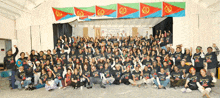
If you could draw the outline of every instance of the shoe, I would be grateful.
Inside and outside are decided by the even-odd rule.
[[[188,88],[186,90],[187,93],[192,92],[192,90]]]
[[[57,88],[60,89],[62,89],[62,87]]]
[[[50,92],[54,90],[55,89],[51,89],[47,91],[51,91]]]
[[[106,87],[102,85],[101,88],[106,88]]]
[[[166,90],[166,87],[162,87],[162,88]]]

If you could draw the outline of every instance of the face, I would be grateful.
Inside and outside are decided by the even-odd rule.
[[[176,65],[174,68],[175,72],[178,72],[178,67]]]
[[[190,50],[188,49],[186,49],[186,54],[189,54],[190,52]]]
[[[129,66],[128,68],[127,66],[126,71],[129,72],[130,70]]]
[[[18,70],[23,71],[24,69],[24,67],[22,66],[18,68],[20,69]]]
[[[162,72],[160,73],[164,73],[164,69],[162,67],[160,71]]]
[[[193,69],[192,69],[189,71],[193,74],[195,74],[196,71]]]
[[[74,74],[77,74],[78,72],[78,70],[76,69],[74,69]]]
[[[139,71],[139,68],[137,67],[134,68],[136,69],[134,70]]]
[[[54,55],[56,52],[56,50],[54,48],[53,51]]]
[[[209,48],[206,50],[210,53],[213,51],[211,50],[213,49]]]
[[[201,51],[198,49],[196,49],[196,53],[199,53]]]
[[[200,73],[203,77],[206,76],[206,72],[204,70],[200,70]]]
[[[34,49],[33,51],[31,51],[32,54],[36,54],[35,53]]]
[[[146,65],[144,69],[145,69],[146,72],[148,69],[148,67]]]
[[[185,65],[185,61],[181,61],[181,65]]]
[[[23,53],[22,52],[21,57],[24,57],[25,55],[25,53]]]

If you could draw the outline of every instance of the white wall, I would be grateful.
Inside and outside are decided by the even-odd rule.
[[[186,0],[186,16],[184,17],[177,17],[173,18],[173,39],[174,45],[183,44],[183,46],[188,47],[193,47],[193,52],[195,52],[195,48],[198,46],[202,46],[204,51],[205,53],[208,46],[212,46],[213,43],[216,43],[219,48],[220,46],[220,22],[219,24],[220,20],[220,12],[214,12],[209,9],[206,9],[200,5],[199,5],[191,0]],[[219,59],[220,61],[220,57],[218,57]]]
[[[4,17],[0,15],[0,38],[9,39],[15,39],[15,28],[14,30],[15,26],[15,21]]]

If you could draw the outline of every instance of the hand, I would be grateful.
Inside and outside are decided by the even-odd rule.
[[[15,48],[18,48],[16,47],[18,46],[14,45]]]
[[[159,85],[159,88],[162,88],[162,85]]]
[[[21,85],[25,84],[23,83],[25,82],[21,81]]]
[[[213,43],[213,47],[217,47],[215,43]]]
[[[215,74],[213,73],[210,74],[212,75],[210,76],[215,77]]]
[[[7,71],[7,67],[6,69],[3,70],[6,71]]]

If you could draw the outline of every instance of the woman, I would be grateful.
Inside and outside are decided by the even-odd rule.
[[[47,91],[49,91],[53,90],[57,88],[56,84],[54,80],[55,75],[51,69],[50,70],[48,73],[48,78],[47,76],[45,87]],[[54,74],[54,75],[53,76],[53,74]]]
[[[91,73],[90,68],[89,69],[87,64],[84,65],[84,70],[82,71],[82,75],[85,80],[83,82],[84,86],[88,88],[88,89],[91,88],[90,83],[90,71]],[[88,84],[87,85],[87,83],[88,83]]]
[[[197,82],[196,83],[198,87],[198,89],[202,94],[202,96],[207,96],[205,97],[210,98],[210,95],[209,94],[211,90],[211,82],[215,82],[213,83],[217,82],[216,77],[215,79],[215,74],[213,73],[211,73],[211,76],[208,76],[205,69],[201,69],[200,72],[201,76],[197,78]]]
[[[63,87],[66,88],[64,87],[71,86],[71,78],[72,74],[71,69],[67,69],[67,74],[65,74]]]
[[[34,64],[34,71],[33,69],[34,77],[34,84],[37,85],[40,78],[40,76],[42,68],[39,61],[36,61],[36,64]]]
[[[73,88],[75,89],[76,87],[76,89],[80,87],[80,79],[81,73],[78,73],[78,71],[75,67],[74,72],[74,73],[71,78]]]
[[[54,79],[55,77],[54,82],[57,84],[55,85],[59,85],[59,89],[62,89],[63,87],[63,85],[62,85],[64,81],[63,80],[63,75],[62,77],[63,72],[58,70],[56,66],[53,67],[54,73],[53,71],[54,75]]]
[[[122,78],[121,83],[125,83],[123,84],[128,85],[130,84],[129,79],[131,79],[132,75],[131,74],[130,67],[126,67],[126,71],[122,73]]]

